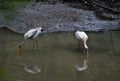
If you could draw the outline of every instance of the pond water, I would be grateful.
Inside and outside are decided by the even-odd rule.
[[[25,44],[22,48],[20,57],[18,59],[17,54],[17,47],[18,43],[22,41],[24,39],[23,35],[15,33],[5,29],[1,29],[3,30],[0,30],[0,81],[119,81],[120,73],[120,42],[119,44],[120,36],[120,31],[99,32],[85,32],[89,35],[89,39],[87,43],[89,47],[89,56],[87,57],[85,53],[81,50],[81,52],[78,48],[78,40],[74,37],[73,32],[65,33],[66,32],[52,33],[48,33],[40,35],[37,40],[38,40],[38,48],[37,50],[33,50],[33,41],[29,40],[27,40]],[[83,70],[79,70],[80,68],[81,67],[85,68]],[[85,62],[86,60],[86,64],[82,64]]]

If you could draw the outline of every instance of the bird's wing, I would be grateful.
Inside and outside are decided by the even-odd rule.
[[[36,33],[37,31],[34,29],[32,29],[30,30],[24,34],[24,37],[27,38],[33,37]]]
[[[32,38],[36,35],[37,31],[36,29],[34,32],[32,32],[31,36],[28,38]]]

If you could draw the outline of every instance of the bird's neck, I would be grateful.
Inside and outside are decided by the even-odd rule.
[[[85,41],[84,44],[85,49],[88,49],[88,47]]]

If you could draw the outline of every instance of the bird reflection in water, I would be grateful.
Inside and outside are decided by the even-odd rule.
[[[41,72],[42,70],[38,65],[34,64],[33,65],[22,63],[23,67],[24,65],[24,70],[29,73],[34,74]]]
[[[88,60],[84,60],[82,67],[80,64],[76,63],[75,66],[77,71],[83,71],[87,69],[88,68],[87,61]]]
[[[87,70],[88,72],[88,55],[86,54],[81,53],[77,55],[77,60],[75,64],[75,66],[77,77],[77,81],[87,81],[86,75],[87,77],[88,73]]]

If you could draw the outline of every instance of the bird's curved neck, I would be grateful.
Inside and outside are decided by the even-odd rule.
[[[88,47],[85,41],[84,44],[85,49],[88,49]]]

